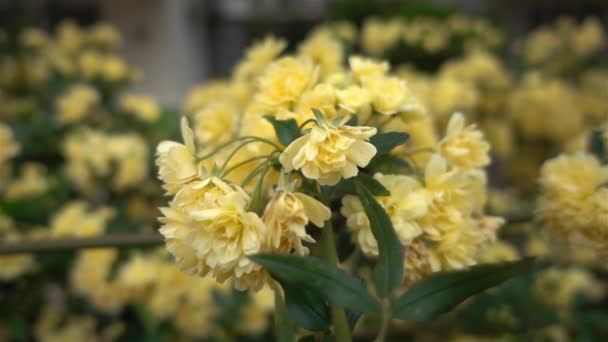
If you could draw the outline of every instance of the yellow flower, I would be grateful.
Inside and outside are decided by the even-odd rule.
[[[221,100],[212,102],[200,109],[194,116],[194,122],[195,134],[198,142],[206,149],[216,146],[229,140],[235,131],[240,114],[239,109],[231,102]]]
[[[567,309],[572,303],[576,295],[580,293],[591,299],[599,299],[606,291],[605,287],[593,274],[586,270],[581,268],[575,268],[561,269],[553,267],[543,271],[537,276],[532,288],[533,292],[543,301],[554,306],[563,311]]]
[[[478,259],[482,263],[493,263],[507,261],[511,261],[515,260],[519,258],[519,253],[515,247],[507,242],[502,241],[498,241],[486,247],[482,250]]]
[[[110,208],[101,208],[95,211],[90,211],[86,202],[77,200],[70,202],[65,205],[51,218],[50,225],[51,235],[55,237],[71,236],[74,237],[89,237],[99,235],[103,233],[106,227],[107,222],[111,220],[114,216],[114,211]]]
[[[97,23],[89,29],[88,36],[89,39],[92,43],[101,47],[110,48],[115,48],[120,46],[122,42],[122,38],[119,32],[111,24],[107,23]]]
[[[318,70],[309,58],[305,58],[284,57],[269,65],[262,76],[259,79],[259,89],[262,91],[258,94],[261,100],[271,106],[278,108],[286,108],[293,102],[297,101],[302,94],[313,86],[317,80]]]
[[[252,82],[263,73],[266,68],[276,57],[280,55],[287,45],[285,41],[271,36],[267,36],[261,41],[254,43],[254,45],[247,50],[244,60],[239,63],[235,68],[233,74],[234,78],[239,81]]]
[[[372,77],[385,76],[388,71],[389,71],[390,67],[389,63],[385,61],[380,61],[372,59],[359,56],[350,56],[348,62],[349,60],[349,65],[354,76],[360,81],[362,81],[367,78]]]
[[[255,335],[260,334],[267,329],[269,322],[268,316],[273,311],[275,302],[274,298],[275,294],[269,287],[265,287],[252,295],[252,297],[242,309],[240,314],[243,319],[239,321],[238,329],[248,334]]]
[[[379,56],[398,43],[401,37],[404,28],[403,23],[400,19],[386,20],[382,20],[375,18],[370,18],[363,25],[361,35],[361,44],[365,52],[375,56]]]
[[[258,289],[265,283],[267,275],[260,267],[247,257],[262,251],[266,235],[266,227],[258,215],[248,211],[247,207],[251,199],[240,187],[228,185],[215,177],[201,182],[196,182],[183,187],[176,195],[169,208],[160,208],[165,217],[160,219],[163,224],[160,231],[167,240],[167,248],[175,257],[181,268],[190,273],[200,275],[211,273],[218,281],[222,282],[229,278],[233,279],[235,287],[242,290],[250,288]]]
[[[405,246],[409,245],[416,237],[422,234],[422,230],[416,220],[427,213],[428,195],[422,185],[415,178],[405,175],[385,175],[378,173],[373,177],[388,189],[391,195],[376,197],[376,199],[388,214],[401,243]],[[358,197],[351,195],[345,195],[342,200],[342,207],[340,211],[347,219],[346,224],[356,242],[365,254],[371,256],[379,256],[378,246],[371,230],[370,223]]]
[[[1,122],[0,123],[0,145],[3,147],[0,151],[0,166],[6,161],[12,158],[18,154],[20,150],[20,146],[17,141],[15,141],[13,134],[9,126]]]
[[[316,30],[306,40],[302,42],[298,48],[298,50],[302,55],[310,57],[320,68],[321,77],[325,77],[333,73],[338,72],[342,68],[343,52],[342,44],[341,44],[332,36],[330,32],[322,30]]]
[[[351,85],[343,89],[337,91],[338,102],[338,106],[348,112],[348,113],[357,115],[361,122],[365,122],[371,114],[371,106],[372,94],[368,90],[356,85]]]
[[[137,118],[145,122],[155,122],[160,116],[160,108],[156,101],[152,97],[148,96],[138,95],[126,95],[121,98],[120,105],[123,110],[131,114]]]
[[[37,163],[29,162],[22,166],[20,178],[12,181],[7,188],[5,195],[7,199],[13,199],[39,195],[47,191],[50,185],[50,184],[46,176],[47,171],[45,166]]]
[[[325,221],[329,219],[331,215],[331,211],[321,203],[315,199],[302,193],[279,190],[267,205],[262,217],[267,229],[267,244],[273,251],[277,251],[281,253],[291,253],[293,249],[295,254],[302,255],[308,255],[309,251],[307,247],[303,246],[302,241],[313,243],[316,241],[306,232],[306,225],[311,222],[318,227],[323,227]]]
[[[489,151],[491,146],[485,140],[481,131],[477,129],[475,125],[465,126],[465,121],[464,116],[460,113],[454,113],[451,118],[448,124],[446,135],[439,143],[439,150],[441,154],[451,165],[465,169],[477,168],[487,166],[490,162]]]
[[[335,108],[337,102],[336,93],[336,89],[332,86],[325,83],[321,83],[316,86],[302,95],[295,109],[296,113],[305,117],[298,120],[299,125],[307,119],[313,118],[312,113],[313,108],[321,111],[331,120],[337,117],[338,114]]]
[[[59,124],[70,124],[81,120],[89,114],[100,101],[100,97],[97,91],[88,85],[80,84],[72,87],[63,95],[57,99],[56,106]]]
[[[587,154],[580,153],[572,155],[561,155],[544,163],[540,175],[541,193],[539,200],[537,213],[547,229],[555,236],[570,243],[602,248],[608,244],[608,228],[606,199],[608,198],[608,190],[604,187],[608,181],[608,166],[602,166],[594,156]]]
[[[388,76],[366,77],[362,83],[364,88],[372,95],[372,105],[375,111],[385,115],[391,115],[403,112],[415,112],[420,110],[420,105],[417,99],[404,81],[396,77]]]
[[[164,182],[163,187],[167,192],[167,194],[176,194],[180,187],[184,184],[196,178],[198,174],[197,169],[195,155],[194,134],[187,124],[186,118],[182,118],[181,126],[183,139],[185,144],[181,144],[173,141],[163,141],[157,147],[157,155],[156,164],[159,168],[158,175],[159,179]]]
[[[286,171],[301,170],[305,177],[316,180],[322,185],[335,185],[342,178],[350,178],[356,176],[358,172],[358,167],[365,167],[376,153],[376,149],[371,143],[367,142],[371,136],[375,135],[377,130],[373,127],[359,126],[350,127],[345,125],[333,126],[326,122],[312,128],[310,132],[292,142],[280,156],[280,161]]]

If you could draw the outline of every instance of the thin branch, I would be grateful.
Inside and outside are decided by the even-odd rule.
[[[92,248],[115,248],[128,247],[132,248],[156,246],[162,244],[164,240],[163,236],[157,233],[151,234],[145,234],[138,233],[134,234],[116,234],[87,238],[63,238],[43,240],[23,240],[10,243],[0,243],[0,255],[28,253],[58,252]]]

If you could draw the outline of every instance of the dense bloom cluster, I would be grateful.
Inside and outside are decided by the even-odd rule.
[[[570,243],[604,248],[608,245],[608,189],[606,185],[608,181],[608,166],[601,164],[596,157],[588,154],[578,153],[571,155],[561,155],[545,163],[542,168],[540,178],[541,192],[538,205],[538,216],[543,222],[546,228],[556,236]]]
[[[413,175],[390,175],[377,173],[374,177],[390,191],[390,195],[376,198],[389,214],[401,243],[406,247],[405,258],[406,276],[409,281],[417,280],[435,271],[457,269],[476,263],[477,258],[487,244],[495,240],[495,232],[502,223],[503,219],[484,215],[486,176],[481,167],[487,165],[489,148],[481,133],[472,126],[465,128],[463,115],[457,113],[451,118],[447,134],[436,146],[439,153],[433,154],[426,165],[423,179]],[[360,200],[354,196],[348,195],[343,198],[341,212],[347,219],[347,226],[353,235],[353,239],[367,255],[374,256],[378,255],[378,248]]]

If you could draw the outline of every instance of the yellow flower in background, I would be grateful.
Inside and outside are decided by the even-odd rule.
[[[45,193],[51,185],[47,177],[47,169],[43,164],[35,163],[25,163],[20,170],[20,177],[12,181],[8,186],[4,195],[9,199],[14,199],[35,196]]]
[[[254,294],[252,299],[242,308],[240,314],[242,315],[243,319],[239,321],[239,325],[238,329],[248,334],[259,334],[267,329],[269,322],[268,316],[274,309],[275,298],[274,300],[275,293],[267,286]]]
[[[345,110],[350,114],[356,115],[363,123],[367,120],[371,114],[371,106],[372,94],[368,90],[356,85],[351,85],[343,89],[337,91],[339,107]]]
[[[29,272],[35,267],[36,263],[33,255],[27,254],[14,254],[12,255],[6,255],[0,256],[0,263],[3,267],[0,267],[0,281],[11,281]],[[17,243],[22,237],[17,230],[15,226],[15,222],[9,217],[4,215],[0,212],[0,240],[4,243]]]
[[[68,91],[58,98],[56,103],[57,119],[60,124],[71,124],[82,120],[93,111],[100,101],[100,96],[95,88],[84,84],[80,84],[71,87]]]
[[[341,178],[350,178],[356,176],[358,172],[358,167],[365,167],[376,153],[376,148],[368,141],[370,137],[376,134],[376,128],[363,126],[348,126],[343,124],[335,126],[325,122],[312,128],[310,132],[292,142],[283,152],[280,157],[280,161],[286,171],[301,170],[305,177],[316,180],[322,185],[336,185]]]
[[[274,251],[281,253],[289,253],[293,252],[298,255],[308,255],[309,251],[302,243],[302,241],[313,243],[316,241],[306,232],[306,227],[309,222],[321,228],[324,224],[331,216],[331,211],[319,201],[307,195],[297,192],[290,192],[283,190],[279,190],[267,205],[262,218],[267,230],[266,235],[268,240],[267,245]]]
[[[287,108],[303,94],[307,90],[311,88],[317,80],[318,76],[318,69],[309,58],[283,57],[270,64],[259,79],[259,86],[260,92],[258,95],[261,101],[274,108]]]
[[[123,110],[129,113],[135,117],[145,122],[151,123],[157,121],[160,116],[160,108],[157,102],[153,98],[149,96],[139,95],[124,95],[120,100],[120,105]]]
[[[604,166],[592,155],[581,153],[571,155],[561,155],[548,161],[542,166],[540,179],[541,193],[538,202],[537,214],[544,224],[545,228],[555,236],[573,245],[603,248],[608,244],[608,228],[606,199],[608,199],[608,192],[605,187],[608,180],[608,166]]]
[[[339,72],[342,68],[342,62],[344,58],[344,53],[342,45],[330,32],[322,30],[318,30],[312,32],[307,39],[300,44],[298,48],[299,53],[312,59],[313,62],[319,66],[320,70],[320,74],[322,78],[326,77],[332,73]]]
[[[373,176],[390,192],[390,196],[380,196],[375,198],[386,211],[402,244],[407,247],[418,235],[422,234],[422,230],[416,220],[426,214],[428,205],[428,194],[418,180],[410,176],[404,175],[386,175],[378,173]],[[345,195],[342,200],[341,214],[347,219],[346,224],[352,235],[353,239],[365,254],[371,256],[378,256],[379,254],[377,242],[371,230],[369,221],[361,203],[357,196]]]
[[[236,130],[240,115],[239,108],[231,102],[225,101],[214,101],[201,109],[194,114],[194,130],[197,141],[204,149],[212,148],[226,142],[232,137]]]
[[[85,202],[80,200],[76,200],[67,203],[54,214],[50,221],[50,234],[54,237],[90,237],[102,234],[105,230],[107,224],[115,215],[114,210],[110,208],[105,207],[95,210],[90,210],[89,205]]]
[[[519,259],[520,257],[519,253],[515,246],[507,242],[501,241],[497,241],[482,249],[478,258],[481,263],[492,263],[508,261],[513,261]]]
[[[266,68],[274,59],[278,57],[285,48],[287,44],[283,39],[278,39],[272,36],[266,36],[263,40],[256,42],[246,51],[245,58],[240,62],[236,66],[233,73],[233,77],[238,81],[253,82],[263,73]]]
[[[538,297],[546,303],[551,304],[560,312],[567,312],[566,309],[572,304],[575,299],[575,295],[581,293],[593,300],[599,299],[606,291],[605,285],[601,282],[591,273],[587,270],[573,267],[564,269],[553,267],[542,271],[535,280],[532,289]]]
[[[420,109],[420,105],[413,93],[407,86],[406,82],[396,77],[388,76],[384,77],[370,77],[364,78],[362,83],[364,88],[372,95],[372,104],[374,111],[378,112],[385,115],[391,115],[403,112],[415,112]]]
[[[157,147],[157,155],[156,164],[159,170],[158,175],[159,179],[164,183],[163,187],[167,192],[167,194],[175,194],[180,188],[184,184],[196,178],[198,173],[195,156],[194,133],[188,126],[186,118],[182,118],[181,127],[184,144],[171,141],[163,141]]]
[[[20,149],[20,145],[15,139],[11,129],[7,124],[0,122],[0,145],[2,148],[0,151],[0,167],[7,161],[14,157],[19,153]]]
[[[103,60],[101,71],[101,77],[105,80],[109,82],[119,82],[125,80],[129,77],[129,68],[126,62],[123,58],[116,55],[107,55]]]
[[[299,124],[303,123],[305,120],[313,118],[312,111],[313,108],[322,111],[330,120],[335,118],[339,115],[336,109],[336,104],[340,95],[333,86],[325,83],[320,83],[313,88],[306,92],[301,96],[295,109],[296,115],[299,116],[304,116],[298,120],[297,120]]]
[[[122,42],[122,38],[120,34],[116,28],[111,24],[101,22],[103,23],[98,23],[89,28],[88,33],[88,38],[92,44],[97,45],[103,48],[116,48],[120,46]]]
[[[374,56],[378,56],[397,43],[400,39],[403,32],[404,26],[402,21],[398,19],[388,20],[382,20],[375,18],[371,18],[364,22],[361,33],[361,44],[364,51]]]
[[[76,294],[84,297],[92,303],[95,307],[103,312],[114,314],[118,312],[126,305],[128,292],[121,285],[110,278],[111,274],[112,266],[116,261],[118,257],[118,250],[109,248],[92,249],[80,252],[71,271],[70,280],[72,289]]]
[[[451,165],[465,169],[470,169],[484,167],[490,163],[489,151],[490,147],[489,143],[485,140],[482,132],[473,125],[465,126],[465,117],[460,113],[454,113],[451,118],[448,124],[446,135],[438,144],[440,153]]]
[[[367,78],[372,77],[385,76],[388,71],[389,71],[390,67],[389,63],[385,61],[376,60],[359,56],[352,56],[348,58],[349,65],[353,74],[358,80],[362,81]]]

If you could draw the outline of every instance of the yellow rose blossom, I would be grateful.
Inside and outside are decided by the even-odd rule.
[[[594,156],[582,153],[571,155],[561,155],[548,161],[542,166],[540,179],[541,193],[538,203],[537,215],[543,221],[545,228],[555,236],[574,245],[602,247],[608,245],[608,221],[606,221],[607,213],[605,201],[608,197],[608,192],[605,187],[608,180],[608,166],[602,166]]]
[[[44,165],[36,163],[25,163],[22,167],[20,177],[12,181],[7,188],[5,194],[6,198],[11,199],[23,198],[24,197],[40,195],[47,191],[50,186],[50,182],[47,178],[47,171]]]
[[[107,208],[101,208],[94,211],[88,210],[88,205],[83,201],[72,201],[63,206],[51,219],[50,224],[50,234],[55,237],[89,237],[99,235],[104,232],[107,223],[114,217],[114,213],[113,209]]]
[[[267,230],[266,236],[268,240],[267,244],[274,251],[281,253],[288,253],[293,252],[299,255],[308,255],[309,251],[302,243],[302,241],[313,243],[316,241],[306,232],[306,225],[311,222],[318,227],[323,227],[325,221],[329,219],[331,215],[331,211],[321,203],[315,199],[302,193],[279,190],[267,205],[262,218]]]
[[[214,101],[201,109],[194,114],[194,130],[197,140],[203,148],[216,146],[229,140],[236,130],[240,115],[238,107],[231,102],[225,101]]]
[[[403,29],[403,23],[398,19],[389,20],[383,21],[376,18],[366,20],[362,28],[361,37],[361,44],[365,52],[375,56],[381,55],[385,51],[397,43],[402,35]]]
[[[389,71],[390,67],[389,63],[385,61],[382,61],[366,58],[359,56],[351,56],[348,61],[353,74],[357,79],[361,81],[369,77],[384,76]]]
[[[449,164],[465,169],[469,169],[487,166],[490,162],[489,151],[491,146],[485,140],[482,132],[477,129],[475,125],[465,126],[465,117],[460,113],[454,113],[448,124],[446,135],[439,143],[439,150],[442,156],[447,160]]]
[[[175,256],[180,267],[192,274],[203,275],[210,273],[220,282],[232,277],[235,288],[242,289],[253,288],[258,289],[263,285],[267,276],[260,266],[249,260],[247,256],[261,252],[264,245],[266,230],[264,223],[256,214],[247,210],[251,198],[238,186],[228,184],[216,178],[212,178],[201,182],[191,183],[181,188],[168,208],[161,208],[164,217],[160,219],[163,224],[160,231],[167,240],[167,248]]]
[[[385,115],[391,115],[403,112],[410,112],[415,111],[420,107],[417,99],[412,92],[407,86],[406,82],[396,77],[387,77],[373,77],[365,78],[363,82],[363,87],[372,94],[372,106],[375,111]]]
[[[157,102],[153,98],[149,96],[139,95],[126,95],[121,98],[120,103],[121,108],[135,117],[145,122],[153,122],[157,121],[160,116],[160,108]]]
[[[173,141],[163,141],[157,147],[157,154],[156,165],[159,167],[158,176],[164,184],[163,187],[167,192],[167,194],[175,194],[182,185],[196,178],[198,174],[197,169],[195,156],[194,133],[188,126],[184,117],[181,124],[182,132],[182,136],[185,144],[181,144]]]
[[[290,104],[298,99],[304,92],[312,87],[317,80],[318,74],[317,68],[309,58],[282,57],[268,66],[264,73],[259,79],[259,88],[261,91],[258,95],[263,102],[270,106],[277,108],[287,108]]]
[[[312,113],[313,108],[321,111],[331,120],[337,117],[336,104],[339,96],[339,92],[337,93],[335,88],[329,84],[321,83],[310,90],[302,94],[294,111],[301,116],[307,116],[297,121],[301,124],[307,119],[313,118]]]
[[[292,142],[280,156],[280,161],[286,171],[301,170],[305,177],[316,180],[322,185],[336,185],[341,178],[350,178],[356,176],[358,172],[358,167],[365,167],[376,153],[376,148],[368,142],[369,138],[376,134],[376,128],[363,126],[331,125],[326,122],[312,128],[310,132]]]
[[[390,192],[390,196],[381,196],[375,198],[386,211],[402,244],[407,246],[418,236],[422,234],[422,230],[416,220],[426,214],[428,203],[428,195],[422,185],[415,178],[405,175],[385,175],[378,173],[373,176]],[[345,195],[342,200],[342,207],[340,211],[347,219],[346,223],[355,241],[366,255],[375,256],[379,254],[377,242],[373,235],[368,218],[358,197],[351,195]]]
[[[284,40],[276,38],[272,36],[267,36],[262,40],[253,44],[254,45],[247,50],[244,60],[237,64],[234,70],[233,76],[236,80],[248,82],[252,82],[263,73],[265,69],[274,59],[278,57],[285,48],[287,44]]]
[[[81,84],[72,87],[63,95],[57,99],[56,108],[58,117],[57,118],[60,124],[70,124],[80,121],[87,116],[91,114],[91,112],[100,101],[100,97],[97,91],[88,85]]]
[[[553,305],[562,312],[572,304],[575,299],[575,294],[582,293],[592,299],[599,299],[606,291],[605,285],[598,281],[594,275],[585,269],[573,268],[561,269],[554,267],[542,271],[536,278],[533,284],[532,291],[544,302]]]
[[[299,45],[298,50],[300,54],[310,57],[315,64],[319,65],[321,77],[325,77],[333,73],[338,72],[342,68],[343,52],[342,44],[333,37],[330,32],[322,30],[318,30],[312,32],[308,38]]]

